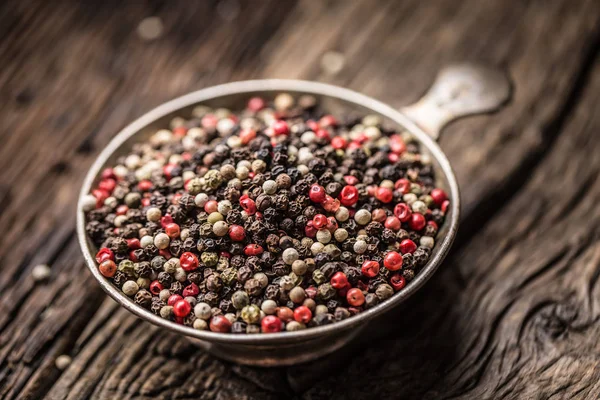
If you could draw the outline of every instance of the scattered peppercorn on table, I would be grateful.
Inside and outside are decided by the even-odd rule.
[[[169,3],[164,9],[126,2],[116,11],[108,4],[27,2],[2,3],[4,68],[0,70],[7,93],[0,115],[4,124],[0,177],[0,220],[6,231],[0,244],[2,316],[0,398],[257,398],[418,398],[599,398],[597,300],[598,150],[600,67],[596,58],[600,7],[591,1],[515,4],[469,1],[460,4],[386,1]],[[350,87],[400,107],[419,98],[441,65],[457,60],[484,60],[507,67],[517,92],[512,104],[497,114],[454,123],[440,140],[460,180],[464,216],[456,248],[431,281],[404,305],[369,326],[368,332],[342,351],[306,365],[276,369],[241,367],[218,361],[177,336],[141,321],[107,298],[84,266],[74,234],[76,196],[84,175],[98,153],[124,124],[170,98],[217,83],[254,77],[281,77],[319,80]],[[165,203],[151,196],[157,177],[142,171],[122,199],[112,195],[123,188],[122,177],[149,161],[142,150],[114,165],[87,206],[96,215],[98,200],[115,210],[110,228],[120,228],[117,241],[98,237],[98,267],[138,304],[200,329],[234,332],[292,330],[337,320],[393,294],[416,254],[431,246],[436,233],[412,235],[405,215],[424,214],[426,223],[442,210],[443,195],[426,184],[430,199],[406,199],[398,179],[381,178],[366,196],[361,192],[366,173],[355,183],[344,171],[330,182],[305,180],[311,173],[286,171],[256,184],[256,195],[247,197],[229,181],[254,179],[264,166],[256,158],[246,163],[222,163],[201,182],[185,179],[185,146],[195,134],[187,119],[164,126],[183,148],[161,165]],[[376,126],[389,141],[395,133],[363,118],[346,126],[345,116],[334,114],[336,125],[325,113],[309,117],[328,131],[348,129],[311,153],[350,146],[352,125]],[[244,212],[283,224],[288,235],[256,242],[254,228],[243,223]],[[277,147],[261,128],[240,131],[227,147],[240,149],[253,141],[270,143],[274,159]],[[331,244],[354,257],[329,276],[328,260],[315,260]],[[299,180],[307,184],[298,216],[270,215],[288,197],[288,212]],[[225,131],[237,123],[214,110],[197,110],[197,118]],[[282,136],[305,143],[289,118],[268,127]],[[371,235],[382,241],[386,232],[393,232],[397,247],[372,255]],[[129,218],[154,224],[156,231],[135,237],[126,232]],[[273,264],[287,273],[271,275],[256,268],[275,246],[279,248]],[[234,275],[222,272],[229,268],[243,284],[223,297],[209,298]],[[282,96],[277,104],[248,103],[247,109],[289,109],[289,98]],[[188,207],[205,219],[194,228],[169,209],[185,214]],[[207,251],[186,247],[186,239],[208,233]],[[364,300],[343,289],[364,280]],[[265,297],[267,291],[286,294],[285,304]],[[295,107],[311,109],[310,99],[294,99]],[[306,229],[295,232],[297,216],[306,217]],[[303,139],[319,144],[319,127]],[[220,272],[190,280],[202,268]],[[294,285],[293,277],[307,277],[307,285]],[[410,145],[410,139],[389,142],[389,146]],[[177,265],[163,250],[179,254]],[[319,292],[338,302],[320,301]],[[131,270],[143,280],[126,278]],[[230,250],[238,242],[241,254]],[[218,189],[205,190],[220,181]]]

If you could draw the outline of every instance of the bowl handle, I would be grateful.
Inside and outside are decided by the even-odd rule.
[[[497,69],[475,64],[457,64],[443,68],[438,74],[433,84],[426,94],[417,102],[401,109],[402,112],[433,138],[437,140],[442,129],[451,121],[469,115],[494,111],[500,108],[510,97],[511,85],[506,75],[501,71]]]

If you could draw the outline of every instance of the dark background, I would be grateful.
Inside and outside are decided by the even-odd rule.
[[[271,399],[293,396],[300,398],[520,398],[598,398],[600,394],[600,347],[599,238],[600,100],[600,3],[596,1],[352,1],[106,1],[22,1],[4,1],[0,6],[0,240],[0,398],[103,399],[222,399],[236,397]],[[454,122],[442,135],[441,145],[454,167],[461,185],[464,217],[455,249],[429,284],[360,342],[330,358],[303,366],[269,370],[237,366],[214,359],[178,337],[134,318],[106,296],[85,269],[75,236],[75,204],[83,176],[97,154],[120,128],[160,103],[190,91],[233,80],[280,77],[316,80],[349,87],[399,107],[419,99],[441,66],[458,61],[479,61],[507,70],[515,89],[511,103],[499,112]],[[42,262],[53,270],[47,283],[34,283],[30,271]],[[158,17],[163,29],[150,41],[147,30],[149,17]],[[62,354],[72,357],[72,363],[61,372],[54,361]]]

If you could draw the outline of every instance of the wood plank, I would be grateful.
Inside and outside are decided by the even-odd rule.
[[[0,398],[35,398],[50,389],[49,398],[78,398],[91,395],[99,398],[228,397],[237,392],[251,397],[276,397],[289,392],[288,379],[300,390],[312,385],[317,377],[312,369],[260,371],[227,365],[191,348],[185,341],[143,323],[105,299],[79,260],[73,234],[74,206],[81,179],[97,153],[120,127],[150,108],[183,93],[224,81],[260,77],[282,77],[314,79],[348,86],[399,106],[414,100],[425,90],[440,65],[450,61],[483,60],[508,68],[517,89],[512,104],[499,114],[462,121],[451,126],[441,140],[457,172],[467,213],[471,216],[463,235],[465,245],[481,224],[503,208],[501,203],[527,183],[523,176],[538,164],[556,139],[568,134],[561,124],[575,105],[591,55],[597,46],[600,9],[594,1],[515,4],[508,7],[502,2],[400,2],[342,1],[322,2],[241,2],[238,18],[231,23],[218,17],[217,3],[203,2],[152,6],[134,3],[119,4],[120,12],[112,12],[113,3],[97,6],[75,3],[11,2],[2,5],[2,37],[0,55],[7,65],[0,73],[2,87],[0,169],[0,224],[8,228],[0,244],[3,273],[0,277]],[[435,396],[434,389],[463,395],[469,387],[468,378],[489,370],[460,360],[483,345],[473,336],[465,335],[464,347],[448,353],[457,345],[420,333],[432,330],[470,332],[469,322],[485,335],[485,313],[477,309],[482,321],[465,321],[451,303],[439,305],[428,297],[448,299],[467,287],[483,292],[491,282],[472,280],[473,270],[460,264],[456,274],[443,274],[415,301],[406,321],[416,321],[421,309],[436,310],[430,318],[401,334],[399,345],[395,335],[363,354],[387,354],[390,346],[408,366],[423,360],[421,348],[432,352],[417,377],[397,361],[384,363],[394,380],[405,383],[407,394]],[[141,18],[156,14],[164,20],[166,36],[153,42],[142,42],[134,31]],[[352,364],[342,372],[367,388],[376,385],[382,396],[401,387],[385,384],[387,375],[371,384],[358,374],[365,367]],[[341,51],[347,61],[338,75],[327,74],[320,66],[320,57],[329,50]],[[51,262],[54,276],[47,285],[34,285],[28,273],[39,262]],[[62,375],[53,366],[53,359],[62,352],[74,355],[74,362]],[[309,392],[314,398],[325,395],[334,378]],[[435,384],[456,363],[454,381]],[[486,259],[482,244],[470,257]],[[88,277],[85,285],[69,278],[78,275]],[[517,280],[503,282],[509,292]],[[61,313],[47,313],[43,310],[59,308]],[[437,353],[448,354],[443,360],[434,357]]]

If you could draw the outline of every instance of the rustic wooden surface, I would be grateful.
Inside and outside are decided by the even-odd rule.
[[[595,399],[600,397],[600,228],[600,139],[600,59],[600,4],[596,1],[392,1],[321,1],[83,2],[5,1],[0,6],[0,223],[3,233],[0,243],[0,398],[7,399],[125,399],[328,398]],[[75,239],[74,211],[78,188],[93,158],[120,128],[154,106],[183,93],[226,81],[264,77],[304,78],[344,85],[400,107],[422,94],[440,66],[453,61],[483,61],[506,69],[514,83],[513,101],[499,113],[459,121],[446,130],[440,142],[456,170],[463,194],[464,217],[456,247],[433,280],[394,314],[392,322],[377,321],[370,334],[340,354],[304,366],[267,370],[231,365],[203,353],[182,339],[141,321],[121,309],[101,291],[86,270]],[[141,19],[158,15],[166,26],[162,37],[144,42],[135,31]],[[341,52],[346,62],[337,74],[320,63],[327,51]],[[30,271],[39,263],[51,264],[52,276],[47,283],[35,284]],[[55,358],[66,353],[74,360],[63,372],[55,367]]]

